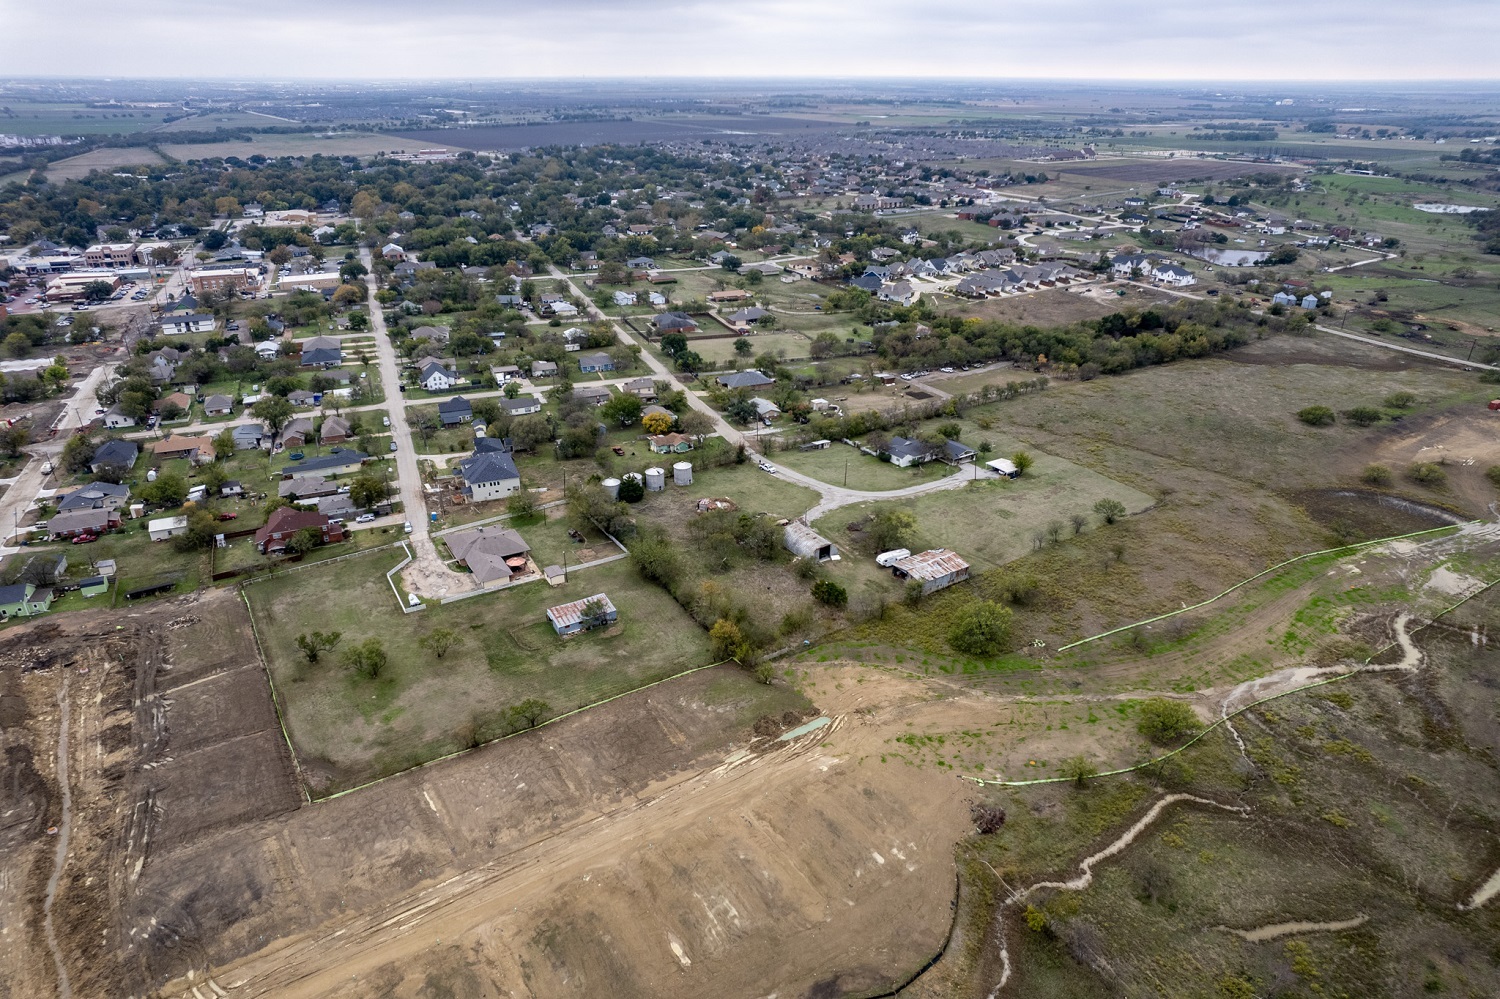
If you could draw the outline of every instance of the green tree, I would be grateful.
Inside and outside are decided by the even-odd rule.
[[[831,607],[839,608],[846,607],[848,600],[847,590],[837,582],[827,579],[819,579],[811,586],[811,594],[818,602]]]
[[[1034,459],[1028,452],[1022,451],[1018,451],[1011,456],[1011,462],[1016,466],[1018,477],[1025,476],[1030,469],[1034,464]]]
[[[286,551],[291,554],[298,555],[304,555],[316,549],[322,542],[322,533],[320,528],[315,526],[308,526],[298,530],[287,540]]]
[[[620,501],[628,503],[635,503],[643,499],[645,491],[642,480],[637,475],[625,475],[621,480],[618,492]]]
[[[706,363],[700,354],[692,350],[685,350],[675,355],[674,359],[677,369],[684,373],[695,375],[706,367]]]
[[[1186,703],[1162,697],[1152,697],[1142,703],[1138,712],[1137,731],[1151,741],[1160,745],[1171,745],[1195,733],[1199,727],[1198,718]]]
[[[462,637],[451,629],[444,627],[438,627],[430,631],[419,640],[419,645],[430,652],[438,659],[443,659],[447,652],[462,644]]]
[[[915,516],[908,511],[900,509],[889,509],[876,513],[867,532],[869,539],[880,552],[903,548],[910,548],[917,543],[917,522]]]
[[[1094,512],[1099,515],[1106,524],[1113,524],[1126,514],[1126,508],[1124,504],[1114,499],[1105,498],[1096,502],[1093,507]]]
[[[187,527],[183,533],[173,538],[173,545],[179,551],[200,551],[213,545],[218,526],[213,514],[206,509],[196,508],[189,511]]]
[[[736,355],[742,357],[749,357],[753,352],[753,345],[749,339],[744,337],[739,337],[733,343],[733,348]]]
[[[288,400],[281,396],[268,396],[255,403],[251,410],[253,415],[263,423],[271,432],[273,437],[279,434],[293,416],[294,408]]]
[[[1344,414],[1345,418],[1356,425],[1362,427],[1368,427],[1380,422],[1384,419],[1385,414],[1379,408],[1368,406],[1359,406],[1347,410]]]
[[[1332,409],[1326,406],[1316,405],[1303,408],[1296,413],[1297,418],[1306,425],[1318,427],[1332,425],[1336,420],[1336,416]]]
[[[710,629],[710,639],[713,658],[720,660],[733,659],[745,660],[751,650],[751,645],[737,624],[726,618],[719,618]]]
[[[1384,405],[1389,408],[1396,409],[1409,409],[1417,403],[1417,397],[1414,393],[1407,391],[1398,391],[1387,396],[1384,400]]]
[[[32,346],[30,339],[23,332],[17,331],[11,333],[5,338],[4,345],[6,351],[10,356],[18,358],[25,357],[30,353]]]
[[[337,631],[327,632],[314,631],[310,633],[299,634],[296,639],[296,643],[309,664],[317,663],[322,652],[334,649],[339,643],[341,639],[341,633]]]
[[[365,508],[375,506],[383,502],[389,496],[389,483],[381,476],[371,472],[361,472],[350,484],[350,500],[356,507]]]
[[[688,338],[682,333],[671,332],[663,335],[660,341],[660,347],[663,353],[669,357],[674,358],[688,348]]]
[[[1431,488],[1438,488],[1446,482],[1446,473],[1438,464],[1431,462],[1419,462],[1410,466],[1407,474],[1411,480],[1421,485]]]
[[[1010,638],[1011,614],[1009,609],[992,601],[978,599],[960,611],[948,635],[949,644],[957,651],[979,657],[990,657],[1005,651]]]
[[[378,679],[389,665],[389,658],[379,639],[371,637],[364,642],[346,649],[342,658],[342,665],[347,669],[370,680]]]
[[[1392,472],[1387,466],[1380,464],[1370,464],[1364,469],[1361,475],[1361,481],[1368,485],[1376,487],[1388,487],[1393,480]]]
[[[530,729],[536,727],[551,710],[550,705],[545,701],[535,698],[529,698],[510,708],[508,713],[516,728]]]
[[[642,399],[632,392],[623,392],[612,396],[599,410],[600,414],[604,419],[621,427],[630,427],[639,421],[643,407]]]
[[[527,415],[515,418],[510,429],[510,436],[514,447],[519,450],[529,452],[535,450],[537,446],[553,439],[553,432],[546,418],[540,415]]]

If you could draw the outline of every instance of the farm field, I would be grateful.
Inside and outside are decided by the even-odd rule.
[[[137,166],[156,167],[164,165],[166,160],[149,148],[101,148],[54,162],[47,167],[46,176],[55,181],[82,179],[95,170],[110,171],[116,169],[129,169]]]
[[[560,588],[537,582],[444,605],[390,621],[399,611],[384,574],[400,557],[377,554],[254,583],[246,591],[266,659],[284,702],[288,731],[309,783],[319,794],[344,789],[467,747],[470,739],[502,735],[506,710],[532,697],[547,702],[549,717],[709,662],[705,633],[662,591],[641,581],[628,561],[577,572]],[[383,642],[391,663],[374,681],[352,675],[339,667],[337,650],[309,666],[296,646],[296,636],[316,630],[342,632],[341,650],[376,637]],[[564,640],[554,635],[544,616],[546,607],[605,591],[620,610],[620,626]],[[423,637],[440,628],[454,632],[461,642],[439,659],[420,645]]]
[[[243,141],[237,140],[207,143],[185,144],[162,144],[162,153],[180,161],[197,160],[235,156],[243,158],[258,154],[269,157],[322,155],[329,156],[365,156],[411,148],[411,141],[376,133],[358,133],[252,134]]]

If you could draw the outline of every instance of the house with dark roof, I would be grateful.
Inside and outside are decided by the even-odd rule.
[[[454,387],[457,383],[458,379],[455,371],[446,367],[441,361],[430,359],[421,365],[418,375],[418,382],[425,389],[432,392],[445,391]]]
[[[100,508],[98,509],[81,509],[55,514],[46,524],[45,528],[49,537],[55,539],[74,537],[83,534],[101,534],[119,527],[122,521],[118,510]]]
[[[284,479],[278,483],[278,495],[283,498],[295,500],[313,499],[338,493],[340,487],[336,480],[328,479],[316,474],[296,476],[290,479]]]
[[[319,429],[319,440],[321,444],[341,443],[351,438],[352,428],[348,420],[336,415],[331,415],[324,419]]]
[[[608,387],[597,385],[573,385],[571,392],[572,398],[591,402],[594,406],[601,406],[610,399],[612,393]]]
[[[678,311],[669,311],[654,316],[652,320],[653,326],[659,333],[676,332],[695,332],[698,328],[696,322],[685,313]]]
[[[100,444],[90,461],[90,471],[97,475],[106,469],[116,470],[122,473],[131,469],[139,458],[140,450],[139,445],[133,441],[118,439],[110,439]]]
[[[342,362],[342,352],[339,347],[325,348],[304,349],[300,356],[300,366],[306,368],[315,368],[324,369],[339,366]]]
[[[594,373],[610,371],[614,371],[614,361],[608,353],[602,352],[583,354],[578,359],[581,372],[586,373]]]
[[[11,618],[36,616],[48,612],[53,598],[53,590],[49,588],[39,588],[31,583],[18,583],[0,587],[0,620],[7,620]]]
[[[482,502],[506,498],[521,489],[520,477],[511,454],[506,451],[477,451],[461,462],[457,470],[464,483],[463,493],[473,502]]]
[[[542,360],[532,362],[530,370],[531,378],[536,379],[546,377],[555,377],[558,373],[558,366],[555,362]]]
[[[204,413],[208,416],[227,415],[233,413],[233,399],[229,396],[221,394],[208,395],[204,402]]]
[[[249,450],[263,447],[268,435],[264,427],[256,422],[237,426],[231,429],[231,435],[237,450]]]
[[[960,442],[952,439],[946,439],[939,455],[940,459],[949,464],[955,465],[976,459],[977,452]]]
[[[263,553],[273,553],[285,550],[288,542],[295,534],[306,528],[316,528],[319,532],[321,544],[335,543],[345,540],[343,524],[333,521],[322,513],[301,510],[291,507],[280,507],[269,516],[265,525],[254,533],[255,548]]]
[[[57,506],[58,512],[70,512],[80,510],[117,510],[127,504],[130,494],[130,489],[128,485],[97,481],[80,487],[60,499]]]
[[[288,422],[283,428],[280,437],[281,442],[287,447],[301,447],[313,438],[315,428],[312,419],[305,417],[297,417]]]
[[[542,403],[539,397],[522,395],[514,399],[500,399],[502,407],[512,417],[539,413],[542,408]]]
[[[722,386],[729,389],[756,389],[774,384],[775,380],[754,369],[718,376],[715,380]]]
[[[534,564],[527,557],[530,547],[516,530],[501,527],[486,526],[447,535],[443,539],[458,562],[469,569],[479,584],[486,585],[495,582],[509,582],[534,572]]]
[[[459,396],[454,397],[440,402],[437,407],[439,419],[444,427],[453,427],[469,421],[473,418],[472,406],[467,400]]]
[[[281,471],[284,479],[313,472],[324,474],[339,474],[356,471],[371,457],[367,454],[354,449],[334,448],[327,454],[310,458],[283,467]]]
[[[936,456],[935,449],[921,441],[897,436],[891,438],[882,452],[889,456],[890,463],[899,467],[908,467],[915,464],[920,464],[933,460]]]

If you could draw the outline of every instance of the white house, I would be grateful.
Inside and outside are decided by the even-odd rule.
[[[162,335],[178,335],[197,332],[209,332],[215,330],[216,322],[212,314],[189,314],[177,316],[168,316],[161,319],[160,328]]]
[[[135,426],[137,422],[134,418],[120,411],[117,403],[103,416],[103,422],[106,427],[117,429]]]
[[[1153,279],[1161,284],[1176,287],[1183,287],[1190,286],[1196,283],[1196,278],[1191,271],[1173,264],[1163,264],[1158,266],[1151,272]]]
[[[440,361],[430,360],[423,364],[420,370],[418,380],[420,385],[428,391],[433,392],[447,391],[457,385],[458,379],[455,372],[444,366]]]
[[[465,484],[464,493],[473,502],[480,502],[503,499],[520,490],[522,482],[510,453],[496,451],[474,453],[459,464],[459,472]]]
[[[165,541],[172,537],[185,534],[187,530],[188,520],[186,516],[153,519],[148,524],[149,535],[152,541]]]

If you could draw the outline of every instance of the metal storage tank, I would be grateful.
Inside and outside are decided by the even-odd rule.
[[[631,480],[637,483],[643,484],[643,478],[640,472],[626,472],[621,477],[622,480]]]
[[[665,469],[658,467],[652,467],[645,470],[645,487],[647,491],[655,492],[664,490],[665,480]]]
[[[611,500],[618,500],[619,489],[621,484],[619,479],[611,477],[603,480],[601,484]]]
[[[673,464],[673,474],[674,484],[680,486],[684,486],[692,484],[693,480],[693,467],[690,462],[682,461]]]

